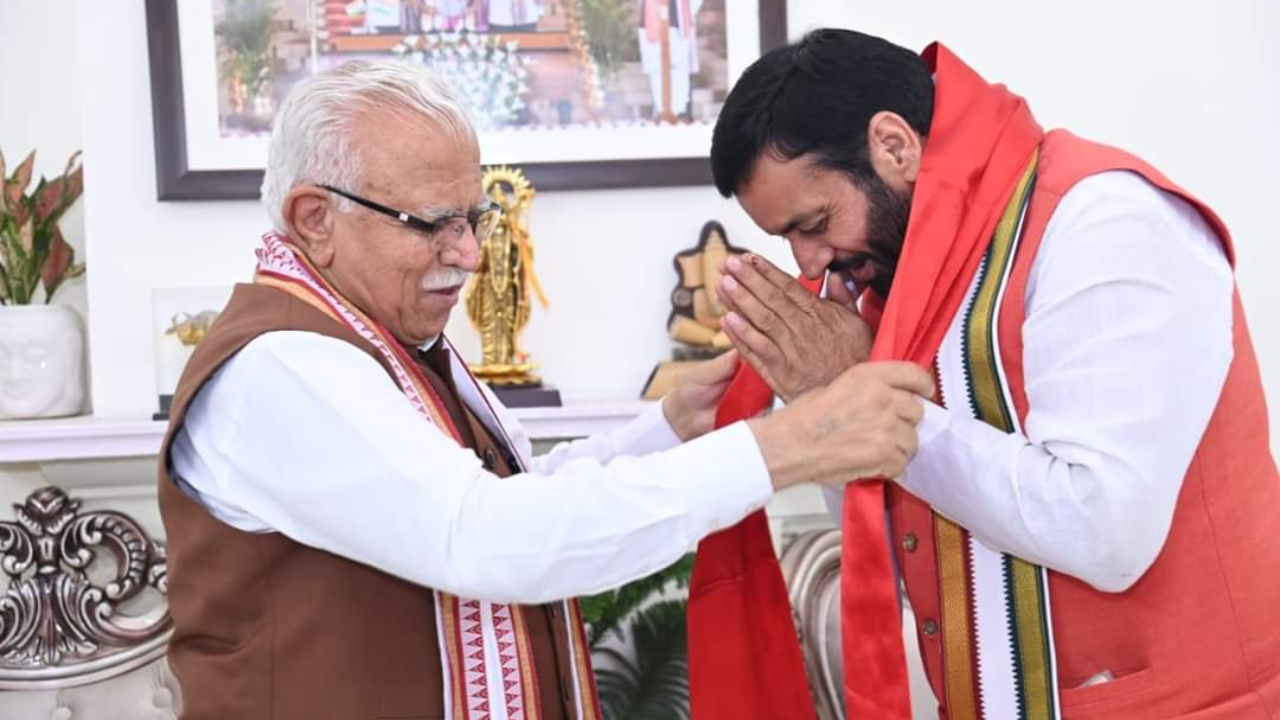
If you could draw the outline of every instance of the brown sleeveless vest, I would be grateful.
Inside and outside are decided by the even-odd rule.
[[[192,399],[218,368],[252,340],[267,332],[288,330],[314,332],[354,344],[386,368],[379,353],[364,340],[310,306],[275,288],[238,284],[227,307],[187,365],[174,398],[169,429],[161,449],[158,493],[167,539],[170,609],[175,625],[168,660],[184,691],[183,720],[350,720],[443,718],[442,669],[432,591],[359,563],[297,543],[279,533],[246,533],[219,522],[171,481],[169,450]],[[527,609],[542,718],[570,720],[575,714],[567,628],[559,605]],[[512,475],[515,458],[458,399],[445,352],[419,353],[419,362],[468,444],[495,475]]]

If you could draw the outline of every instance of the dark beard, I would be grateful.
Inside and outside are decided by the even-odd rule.
[[[858,267],[869,260],[876,270],[867,285],[883,299],[888,299],[907,229],[910,212],[910,196],[897,195],[879,176],[873,174],[870,178],[858,179],[855,184],[864,192],[868,202],[867,225],[867,251],[855,253],[832,262],[827,269],[832,272],[839,272]]]

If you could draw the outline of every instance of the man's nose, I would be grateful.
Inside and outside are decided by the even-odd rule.
[[[480,244],[473,231],[468,229],[464,236],[449,245],[444,251],[441,258],[444,263],[468,272],[473,272],[479,267],[480,253]]]
[[[828,246],[823,243],[811,240],[797,239],[789,239],[793,255],[801,272],[809,279],[817,279],[821,277],[834,258],[834,251]]]

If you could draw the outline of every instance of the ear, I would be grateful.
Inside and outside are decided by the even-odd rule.
[[[334,255],[333,239],[338,211],[334,199],[328,191],[314,185],[301,185],[292,189],[286,196],[283,203],[282,214],[291,238],[306,255],[311,262],[320,268],[327,268],[332,262]]]
[[[876,172],[892,188],[900,192],[909,192],[918,175],[923,151],[923,139],[899,114],[889,111],[882,111],[875,114],[869,122],[867,136],[869,159]]]

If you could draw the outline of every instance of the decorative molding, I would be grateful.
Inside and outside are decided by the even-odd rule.
[[[520,421],[531,440],[553,440],[583,437],[620,428],[633,420],[655,403],[649,402],[633,401],[613,404],[549,407],[511,408],[509,412]]]
[[[17,522],[0,522],[0,569],[8,578],[8,587],[0,597],[0,690],[65,687],[95,682],[130,671],[164,654],[171,628],[167,599],[167,568],[164,548],[127,515],[111,511],[80,512],[80,500],[71,499],[57,486],[45,486],[30,494],[22,505],[15,505]],[[149,588],[159,593],[161,599],[139,615],[124,612]],[[106,550],[114,561],[114,574],[106,583],[98,583],[92,577]]]
[[[101,419],[86,416],[59,420],[13,421],[0,423],[0,463],[39,462],[86,459],[98,459],[153,456],[157,453],[166,428],[166,423],[147,420],[127,420]]]
[[[841,535],[838,529],[804,531],[786,545],[780,557],[780,563],[787,583],[792,612],[808,672],[810,687],[819,720],[845,720],[840,628],[840,569]]]
[[[100,419],[89,416],[59,420],[0,422],[0,463],[44,462],[153,456],[157,454],[168,424],[162,421]],[[511,409],[511,414],[520,420],[532,440],[546,440],[579,437],[620,427],[641,414],[651,403],[636,401],[610,404]]]

